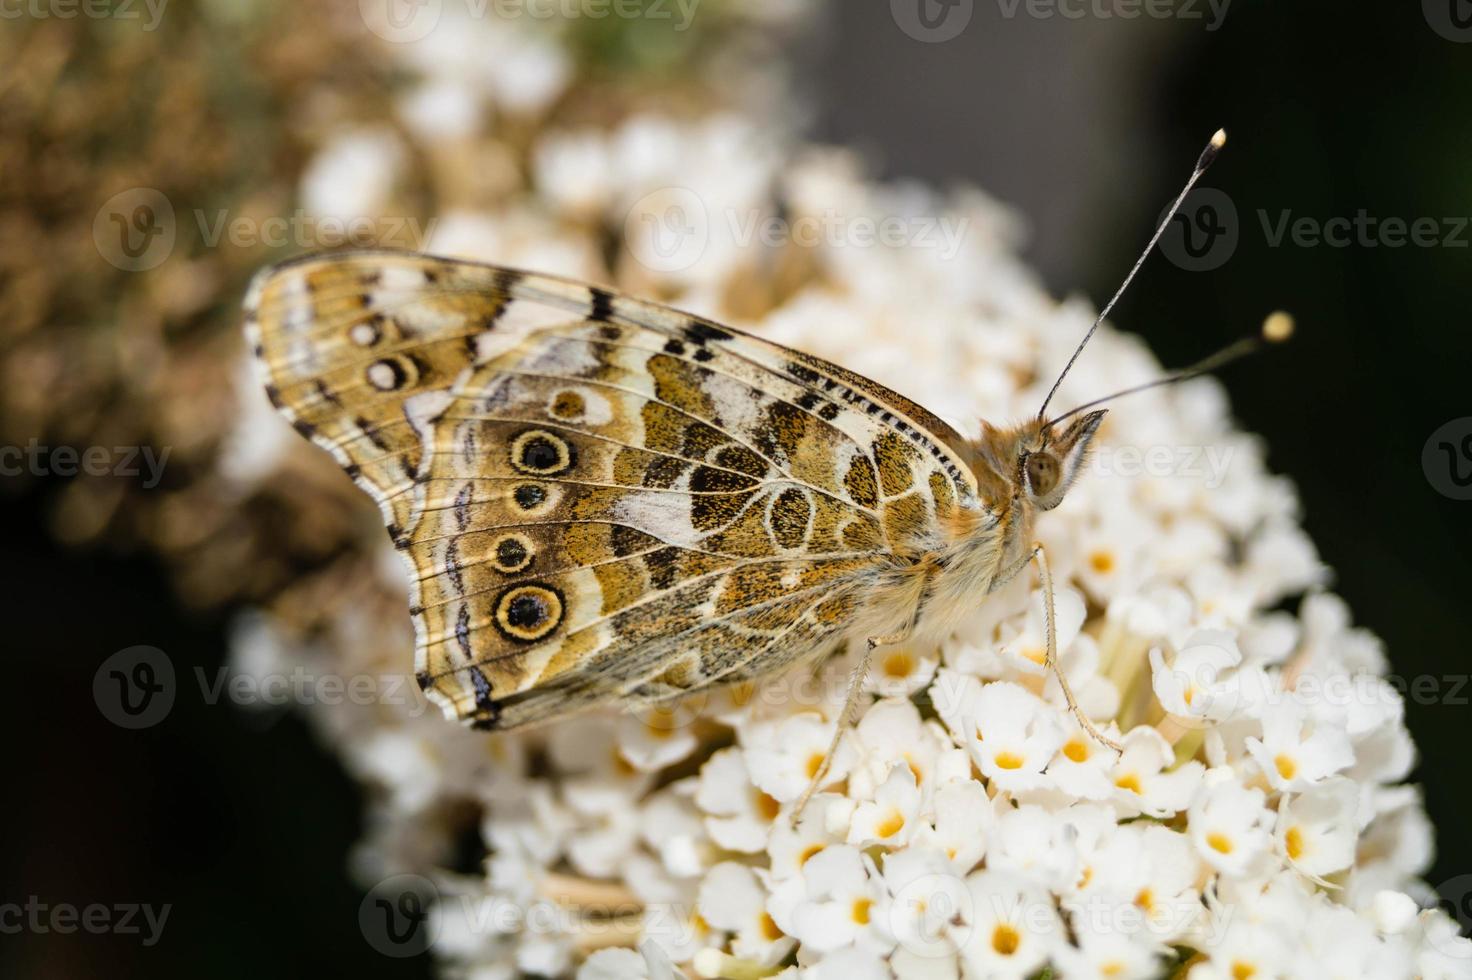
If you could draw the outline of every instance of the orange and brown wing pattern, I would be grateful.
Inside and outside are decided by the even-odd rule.
[[[616,698],[663,698],[791,662],[840,636],[881,570],[940,547],[947,517],[958,507],[978,507],[959,436],[903,398],[824,362],[686,314],[571,281],[407,253],[375,251],[307,257],[265,271],[247,299],[247,330],[268,395],[298,430],[331,453],[378,503],[395,544],[410,564],[419,681],[447,713],[492,727],[515,727]]]

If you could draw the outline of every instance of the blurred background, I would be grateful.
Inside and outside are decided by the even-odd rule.
[[[1112,317],[1170,364],[1185,364],[1287,308],[1301,328],[1293,345],[1225,372],[1239,423],[1265,437],[1270,467],[1298,484],[1306,525],[1358,623],[1384,638],[1396,675],[1436,679],[1406,705],[1438,848],[1433,885],[1472,871],[1472,844],[1458,834],[1469,801],[1459,748],[1472,717],[1469,671],[1472,435],[1472,228],[1472,13],[1465,0],[1369,5],[1188,0],[1152,6],[1117,0],[905,0],[831,4],[703,2],[683,32],[584,19],[529,38],[473,37],[424,57],[405,54],[404,21],[370,3],[32,3],[0,12],[0,444],[107,448],[94,474],[60,475],[20,464],[0,480],[6,518],[7,711],[9,830],[0,851],[2,900],[171,903],[165,941],[149,946],[132,936],[24,933],[0,939],[3,976],[430,976],[428,958],[387,959],[365,943],[356,918],[363,893],[344,872],[366,827],[360,788],[301,715],[177,700],[166,723],[127,731],[99,713],[92,683],[105,659],[137,644],[168,650],[175,670],[213,677],[226,659],[236,610],[260,602],[297,610],[304,623],[356,598],[326,588],[362,565],[348,546],[363,524],[351,487],[322,470],[285,465],[264,485],[231,480],[263,450],[237,432],[238,308],[247,278],[263,263],[300,250],[300,234],[278,244],[230,232],[230,221],[351,208],[362,157],[395,156],[394,213],[422,217],[544,192],[524,179],[538,132],[645,111],[756,111],[801,138],[857,148],[875,176],[945,186],[972,183],[1015,209],[1027,226],[1023,252],[1053,293],[1106,301],[1216,126],[1231,132],[1228,148]],[[474,126],[443,72],[474,75],[496,105]],[[142,188],[160,193],[177,217],[165,228]],[[417,244],[380,224],[374,240]],[[171,454],[152,470],[141,446]]]

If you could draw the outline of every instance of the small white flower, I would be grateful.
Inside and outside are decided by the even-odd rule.
[[[785,819],[777,821],[771,832],[767,848],[772,879],[776,882],[800,873],[807,861],[827,847],[844,841],[847,834],[847,826],[829,827],[828,816],[831,808],[843,799],[833,794],[817,794],[810,800],[800,815],[795,827]]]
[[[657,772],[689,756],[700,745],[693,729],[694,716],[687,706],[676,705],[669,706],[661,705],[648,706],[621,714],[617,730],[619,750],[625,760],[636,769],[645,772]]]
[[[1110,775],[1119,758],[1119,753],[1099,742],[1081,728],[1076,725],[1047,767],[1047,774],[1060,792],[1076,799],[1091,800],[1102,800],[1112,798],[1117,790]]]
[[[1243,659],[1234,634],[1224,630],[1200,630],[1191,635],[1167,664],[1160,649],[1152,648],[1149,655],[1154,693],[1164,709],[1190,723],[1216,725],[1242,709],[1242,696],[1236,680],[1236,669]]]
[[[1076,845],[1076,831],[1061,813],[1054,814],[1040,806],[1030,804],[1017,807],[1002,805],[998,806],[987,862],[988,869],[1011,872],[1055,891],[1062,891],[1072,886],[1079,878],[1080,859]]]
[[[961,915],[962,923],[951,927],[970,976],[1007,980],[1027,977],[1048,963],[1063,943],[1063,926],[1050,895],[1026,880],[1007,873],[987,870],[974,873],[966,879],[968,907]]]
[[[712,839],[724,849],[745,853],[755,853],[764,849],[773,824],[781,810],[779,802],[751,784],[741,750],[734,748],[727,748],[714,753],[701,768],[695,801],[707,814],[705,825]]]
[[[942,751],[951,747],[943,729],[935,723],[923,721],[916,706],[909,700],[889,699],[876,703],[867,710],[854,730],[858,759],[850,771],[848,792],[851,797],[862,800],[873,796],[876,786],[888,778],[893,767],[898,764],[909,768],[922,791],[928,792],[935,783],[936,768]]]
[[[898,944],[891,956],[891,964],[897,976],[922,980],[948,977],[954,979],[957,974],[957,937],[951,929],[952,923],[971,909],[971,899],[963,876],[955,872],[951,863],[944,854],[926,847],[913,846],[888,856],[884,863],[883,880],[889,896],[885,928]]]
[[[827,953],[861,942],[867,948],[887,951],[890,942],[878,928],[887,920],[886,893],[877,877],[871,878],[872,865],[858,849],[844,844],[823,849],[804,865],[801,874],[787,879],[776,886],[767,907],[780,929],[800,942],[805,949],[818,953]]]
[[[1200,949],[1207,959],[1193,966],[1187,976],[1189,980],[1240,980],[1244,978],[1275,980],[1292,976],[1293,951],[1278,930],[1268,924],[1249,920],[1246,915],[1240,914],[1229,918],[1220,938]]]
[[[1213,780],[1204,786],[1190,807],[1187,819],[1188,832],[1201,858],[1226,876],[1241,876],[1249,873],[1258,859],[1268,851],[1272,841],[1270,830],[1273,815],[1264,806],[1265,796],[1261,790],[1249,788],[1232,778],[1226,777]]]
[[[1020,626],[1013,626],[1013,635],[1001,645],[1000,651],[1005,663],[1015,670],[1040,676],[1044,673],[1047,652],[1046,629],[1046,616],[1042,591],[1035,591],[1030,596],[1025,617]],[[1074,589],[1063,588],[1055,590],[1055,623],[1056,645],[1060,655],[1068,650],[1079,633],[1086,617],[1086,607],[1082,596]]]
[[[794,940],[783,933],[766,910],[767,893],[751,868],[731,862],[725,862],[716,865],[707,872],[699,891],[698,908],[702,917],[712,926],[732,933],[731,948],[734,955],[768,965],[779,962],[793,946]]]
[[[1075,926],[1078,946],[1061,946],[1057,953],[1060,974],[1074,980],[1154,980],[1161,976],[1163,961],[1170,951],[1147,934],[1113,931],[1081,931]]]
[[[886,780],[876,789],[873,800],[859,803],[854,813],[847,837],[848,843],[867,847],[877,843],[892,847],[903,846],[914,834],[918,827],[921,797],[913,771],[906,765],[901,763],[893,766]]]
[[[1044,787],[1050,782],[1044,771],[1064,741],[1064,729],[1056,710],[1019,685],[1008,682],[979,683],[975,679],[942,669],[930,690],[938,711],[958,743],[968,751],[982,773],[999,789],[1016,792]]]
[[[1123,749],[1113,768],[1112,780],[1116,789],[1112,801],[1123,817],[1144,814],[1157,818],[1169,816],[1188,807],[1200,783],[1204,768],[1200,762],[1191,761],[1176,767],[1172,746],[1153,728],[1142,726],[1129,731],[1121,741]]]
[[[1121,826],[1090,856],[1090,876],[1087,885],[1068,903],[1076,934],[1106,936],[1117,933],[1137,933],[1157,944],[1177,942],[1196,926],[1203,909],[1196,887],[1201,868],[1190,841],[1181,833],[1156,824],[1142,823]]]
[[[976,866],[986,852],[995,821],[993,806],[982,784],[973,780],[944,783],[935,792],[933,798],[934,820],[932,825],[922,825],[911,840],[911,848],[932,848],[944,853],[956,870],[963,874]]]
[[[1327,723],[1310,721],[1302,707],[1290,701],[1269,705],[1262,713],[1263,738],[1247,737],[1245,745],[1271,785],[1279,791],[1300,792],[1323,779],[1352,765],[1354,761],[1354,753],[1344,728]]]
[[[780,802],[787,803],[797,800],[820,771],[829,749],[836,725],[815,714],[802,713],[777,721],[756,722],[744,728],[742,740],[746,764],[752,780],[759,789]],[[824,777],[822,786],[828,786],[846,777],[855,755],[846,737],[841,741]]]
[[[1286,796],[1280,801],[1275,836],[1279,848],[1292,865],[1307,875],[1317,879],[1350,866],[1353,862],[1359,827],[1356,817],[1359,793],[1354,781],[1334,776],[1298,795]]]
[[[866,689],[883,697],[907,697],[923,689],[931,683],[939,662],[938,655],[932,650],[928,651],[910,644],[883,647],[876,651],[866,681]]]

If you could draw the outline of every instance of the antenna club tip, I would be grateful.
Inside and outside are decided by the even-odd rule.
[[[1283,311],[1275,311],[1265,318],[1262,327],[1262,338],[1269,343],[1281,343],[1290,339],[1294,332],[1295,322],[1291,315]]]
[[[1220,150],[1225,144],[1227,140],[1227,134],[1224,128],[1218,128],[1210,139],[1209,144],[1214,150]]]

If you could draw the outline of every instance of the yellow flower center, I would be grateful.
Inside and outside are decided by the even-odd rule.
[[[762,936],[769,942],[774,942],[782,938],[784,934],[769,914],[763,913],[760,920],[760,928]]]
[[[1090,567],[1097,573],[1103,575],[1108,574],[1115,569],[1115,561],[1111,551],[1097,550],[1090,554],[1089,559]]]
[[[1231,975],[1234,980],[1249,980],[1258,972],[1254,965],[1240,961],[1234,961],[1232,965]]]
[[[882,668],[885,674],[891,678],[900,679],[908,677],[914,671],[916,664],[914,658],[908,650],[898,650],[887,655],[883,661]]]
[[[1133,773],[1126,773],[1117,778],[1115,785],[1119,788],[1127,790],[1137,794],[1142,792],[1141,782],[1137,774]]]
[[[807,761],[806,768],[806,772],[809,779],[816,778],[825,760],[825,754],[821,753],[813,753]]]
[[[1274,759],[1275,766],[1281,778],[1285,780],[1290,780],[1294,778],[1297,770],[1297,766],[1295,760],[1285,754],[1280,754]]]
[[[798,862],[799,866],[805,865],[811,858],[824,849],[825,845],[820,843],[810,845],[801,852],[798,857]]]
[[[1063,752],[1066,758],[1075,763],[1082,763],[1088,760],[1091,754],[1088,746],[1082,739],[1076,737],[1067,742],[1063,748]]]
[[[1001,955],[1009,956],[1015,953],[1020,945],[1021,936],[1014,927],[1006,923],[1000,923],[994,929],[991,940],[994,951]]]
[[[996,765],[999,768],[1007,770],[1015,770],[1020,769],[1023,765],[1025,760],[1018,755],[1009,751],[1004,751],[997,754],[994,759]]]
[[[1285,836],[1285,846],[1288,857],[1296,861],[1302,856],[1305,850],[1303,835],[1300,827],[1295,826],[1289,828]]]
[[[1206,839],[1209,846],[1216,851],[1224,855],[1232,853],[1234,845],[1230,838],[1219,832],[1213,832],[1208,834]]]
[[[870,910],[872,906],[872,900],[865,898],[859,898],[854,901],[851,910],[851,915],[854,922],[861,925],[867,925],[870,920]]]
[[[879,824],[876,829],[878,836],[885,838],[892,836],[902,830],[905,824],[905,817],[897,810],[891,810],[887,816]]]
[[[780,811],[780,802],[763,791],[755,790],[755,805],[759,814],[768,821],[775,820]]]

